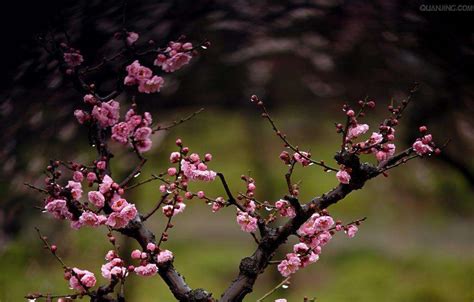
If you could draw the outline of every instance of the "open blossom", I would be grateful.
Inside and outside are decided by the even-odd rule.
[[[429,134],[420,139],[417,139],[413,145],[412,146],[413,150],[419,155],[421,156],[428,153],[433,152],[433,148],[429,145],[432,141],[432,136],[433,135]]]
[[[79,200],[82,196],[82,192],[83,192],[81,183],[79,182],[72,181],[68,181],[68,186],[67,184],[66,188],[70,189],[72,198],[76,200]]]
[[[75,67],[81,65],[84,60],[82,55],[80,53],[76,52],[67,52],[63,54],[64,62],[70,67]]]
[[[381,147],[383,148],[380,150],[375,151],[375,155],[377,159],[379,162],[382,161],[386,160],[395,154],[396,146],[393,144],[387,144]]]
[[[246,201],[245,208],[248,213],[252,213],[255,212],[256,208],[256,205],[254,201],[252,200],[251,200],[247,202]]]
[[[311,156],[311,154],[307,152],[301,151],[294,153],[293,157],[296,161],[300,163],[304,166],[308,166],[311,162],[311,160],[309,159]]]
[[[162,211],[165,216],[169,217],[174,216],[183,212],[184,212],[185,208],[186,208],[186,204],[182,202],[179,202],[175,204],[177,205],[166,205],[162,207]]]
[[[280,200],[276,202],[275,201],[275,206],[279,212],[281,216],[288,217],[292,218],[293,217],[297,216],[296,215],[294,208],[290,205],[288,201],[284,200]]]
[[[130,135],[132,129],[131,128],[128,123],[124,122],[119,122],[121,123],[115,124],[112,128],[112,134],[111,138],[116,141],[122,144],[127,144],[129,135]]]
[[[161,66],[164,72],[173,72],[180,69],[181,68],[185,65],[189,63],[192,58],[192,55],[188,53],[178,52],[168,58],[164,55],[158,56],[154,63],[157,66]]]
[[[189,161],[185,159],[181,160],[181,171],[182,169],[184,175],[189,179],[194,180],[209,181],[213,181],[217,175],[217,173],[211,170],[203,170],[199,169],[197,164],[196,163],[192,163]]]
[[[106,175],[105,175],[103,179],[101,184],[99,184],[99,192],[103,194],[105,194],[110,191],[111,187],[114,182],[112,178],[110,176]]]
[[[214,213],[218,211],[223,207],[224,207],[225,203],[225,199],[222,197],[217,197],[215,201],[212,204],[212,212]]]
[[[330,216],[321,216],[317,218],[316,218],[314,222],[315,228],[319,231],[326,231],[330,229],[335,223],[332,217]]]
[[[353,238],[356,234],[358,230],[358,227],[356,225],[352,224],[349,226],[348,226],[346,231],[345,231],[349,238]]]
[[[74,113],[74,115],[79,123],[79,124],[83,124],[89,117],[89,116],[85,111],[81,110],[75,110]]]
[[[317,253],[311,252],[307,255],[303,255],[305,256],[300,257],[301,263],[301,267],[303,268],[307,266],[312,263],[313,263],[319,260],[319,256]]]
[[[100,208],[104,206],[105,198],[101,192],[97,191],[90,191],[88,194],[88,200],[97,207]]]
[[[336,174],[336,176],[339,182],[343,184],[349,184],[351,177],[349,173],[345,170],[339,170]]]
[[[152,142],[149,138],[152,133],[152,129],[148,127],[141,127],[136,130],[134,134],[134,138],[135,146],[140,153],[146,152],[147,151],[151,149]]]
[[[85,270],[81,270],[77,268],[73,268],[74,275],[73,273],[71,277],[70,276],[69,283],[71,288],[80,292],[84,292],[87,290],[83,287],[90,288],[94,287],[97,281],[96,280],[95,276],[92,272]]]
[[[128,203],[118,211],[111,213],[108,217],[106,224],[113,228],[122,228],[126,226],[129,222],[131,220],[135,218],[138,212],[134,204],[130,204]]]
[[[156,258],[158,263],[164,263],[172,260],[173,258],[173,253],[171,251],[167,250],[163,250],[158,254]]]
[[[383,140],[383,135],[379,133],[375,132],[373,132],[368,143],[370,145],[378,144],[382,142]]]
[[[287,300],[285,299],[276,299],[275,302],[287,302]]]
[[[291,253],[286,255],[286,259],[281,261],[279,265],[278,266],[278,270],[282,276],[287,277],[292,274],[296,272],[299,268],[301,264],[301,261],[297,254]]]
[[[117,257],[112,259],[101,267],[101,273],[103,277],[110,280],[115,276],[121,278],[125,276],[126,276],[127,270],[124,266],[123,260]]]
[[[317,213],[315,213],[304,223],[303,223],[297,231],[297,234],[301,236],[312,236],[316,232],[315,225],[315,220],[321,216]]]
[[[237,222],[240,226],[242,231],[249,232],[255,232],[257,229],[257,218],[250,216],[249,213],[238,211],[237,218]]]
[[[83,98],[84,103],[89,104],[94,104],[96,101],[96,97],[95,99],[94,95],[90,94],[86,94]]]
[[[132,85],[139,84],[141,81],[149,79],[152,77],[152,70],[146,67],[141,65],[138,60],[135,60],[134,62],[126,67],[127,75],[124,80],[124,84],[127,85]]]
[[[358,124],[354,126],[350,128],[349,127],[347,138],[349,139],[356,138],[361,135],[365,134],[369,129],[369,126],[366,124]]]
[[[164,83],[164,79],[162,77],[156,76],[151,77],[153,78],[143,80],[139,82],[138,90],[139,92],[148,94],[152,93],[159,92],[162,87]]]
[[[139,38],[139,34],[135,32],[127,32],[127,35],[126,40],[128,45],[131,45],[135,43]]]
[[[179,152],[172,152],[170,156],[170,161],[171,163],[175,163],[179,162],[179,160],[181,156]]]
[[[75,171],[73,174],[73,180],[77,182],[82,182],[84,178],[84,177],[83,173],[79,171]]]
[[[158,271],[158,267],[154,264],[150,263],[143,266],[139,266],[134,269],[135,273],[140,276],[155,276]]]
[[[115,125],[119,119],[119,112],[120,106],[118,102],[113,100],[108,101],[94,106],[91,114],[99,124],[100,126],[104,128]]]
[[[56,199],[47,203],[45,207],[45,210],[52,214],[55,218],[60,219],[71,219],[72,217],[72,213],[70,213],[67,207],[67,202],[64,200],[60,199]]]
[[[103,215],[98,215],[90,211],[84,211],[81,215],[78,221],[73,222],[71,225],[72,227],[77,229],[85,225],[93,227],[97,227],[104,224],[108,220],[106,219],[108,218]]]

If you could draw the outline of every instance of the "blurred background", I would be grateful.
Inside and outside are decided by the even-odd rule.
[[[305,1],[162,1],[142,0],[129,3],[126,12],[127,29],[140,33],[140,43],[153,38],[157,44],[164,44],[184,34],[193,42],[211,41],[212,46],[180,71],[165,77],[167,84],[161,93],[136,98],[140,108],[152,111],[155,121],[166,123],[203,107],[205,111],[190,121],[168,132],[157,135],[146,167],[137,181],[165,169],[176,138],[180,137],[195,152],[210,152],[215,156],[210,168],[225,173],[234,192],[245,190],[239,175],[249,173],[257,180],[257,199],[275,201],[285,194],[284,167],[278,158],[282,145],[249,101],[249,95],[255,94],[264,99],[277,122],[294,144],[312,151],[313,157],[334,165],[332,158],[341,138],[334,132],[334,123],[343,120],[341,106],[369,96],[379,105],[366,119],[374,129],[387,114],[386,107],[392,99],[401,100],[416,81],[420,83],[420,90],[397,130],[397,147],[401,150],[412,143],[418,134],[418,126],[426,124],[437,141],[453,140],[440,157],[413,161],[383,177],[377,178],[330,209],[332,216],[347,221],[368,216],[355,239],[338,236],[325,248],[319,262],[297,272],[288,288],[280,288],[268,300],[286,298],[290,301],[302,301],[303,296],[316,297],[318,301],[472,301],[474,297],[474,229],[473,212],[474,164],[473,40],[472,21],[474,12],[433,12],[420,10],[421,1],[347,1],[327,0]],[[112,35],[122,27],[122,1],[81,1],[13,2],[1,12],[2,46],[0,85],[1,165],[0,236],[0,301],[22,301],[25,294],[36,291],[64,294],[69,290],[59,267],[37,240],[33,226],[37,226],[57,245],[67,264],[100,273],[103,256],[109,247],[102,229],[72,231],[66,223],[53,220],[34,208],[42,204],[42,197],[24,187],[24,182],[42,185],[42,171],[50,159],[87,161],[95,158],[95,152],[87,143],[87,131],[76,123],[71,112],[82,103],[82,97],[58,71],[57,66],[38,45],[37,38],[52,28],[67,31],[75,47],[81,50],[87,64],[115,52],[118,46]],[[191,201],[185,213],[177,217],[166,246],[176,257],[175,265],[192,287],[204,287],[218,297],[236,275],[240,259],[254,252],[255,242],[236,225],[234,210],[228,208],[214,215],[203,202]],[[327,191],[337,184],[335,175],[314,167],[297,168],[295,179],[301,180],[301,200],[306,201]],[[174,301],[159,278],[140,278],[132,276],[125,289],[130,301]],[[151,183],[126,195],[143,213],[153,207],[159,195],[157,183]],[[282,280],[275,267],[269,267],[245,301],[254,301]],[[118,146],[113,145],[116,158],[113,164],[114,179],[126,175],[136,160]],[[99,89],[107,91],[114,81],[115,66],[109,66],[94,77],[101,82]],[[159,214],[146,224],[159,233],[165,220]],[[216,184],[200,186],[211,196],[223,195],[222,188]],[[137,243],[121,239],[122,248],[127,251],[137,247]],[[275,258],[280,259],[292,246],[288,243]],[[119,99],[124,105],[130,96],[124,95]]]

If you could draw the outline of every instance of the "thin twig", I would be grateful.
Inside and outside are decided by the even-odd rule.
[[[279,288],[283,285],[287,283],[291,278],[291,276],[286,278],[283,281],[278,284],[268,292],[265,294],[260,298],[255,301],[260,302],[261,302],[272,294]]]
[[[142,221],[145,221],[155,213],[160,207],[169,195],[169,193],[165,193],[161,198],[160,200],[154,208],[147,214],[143,217]]]
[[[154,130],[153,128],[153,132],[160,131],[166,131],[187,121],[191,119],[204,110],[204,108],[200,108],[200,109],[185,117],[179,120],[176,120],[174,121],[170,124],[166,126],[157,126]]]

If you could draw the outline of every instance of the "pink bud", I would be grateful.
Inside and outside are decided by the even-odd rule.
[[[131,254],[131,258],[134,259],[140,259],[141,257],[141,251],[140,251],[136,249],[137,250],[133,250]]]
[[[187,199],[192,199],[193,198],[193,194],[191,192],[187,192],[186,191],[185,196]]]
[[[150,243],[147,244],[147,250],[151,252],[152,252],[156,249],[156,245],[155,244],[150,242]]]
[[[83,173],[79,171],[75,171],[73,175],[73,180],[77,182],[82,182],[84,178],[83,174],[81,174]]]
[[[191,162],[195,163],[199,161],[200,159],[199,155],[195,153],[192,153],[189,157],[191,161]]]
[[[86,177],[86,178],[89,183],[93,183],[97,178],[95,173],[91,172],[89,172]]]
[[[197,195],[199,199],[203,199],[205,197],[205,193],[203,191],[199,191],[197,194]]]
[[[105,170],[106,166],[106,162],[104,161],[99,161],[98,163],[97,161],[96,167],[100,170]]]
[[[168,169],[167,172],[169,176],[173,176],[176,175],[177,171],[176,168],[172,167]]]
[[[351,109],[350,111],[349,109],[346,113],[346,115],[350,117],[354,117],[355,116],[355,112]]]
[[[249,183],[247,187],[247,188],[249,191],[253,191],[257,188],[256,187],[254,183]]]
[[[205,161],[211,161],[212,159],[212,154],[208,153],[206,154],[205,155]]]

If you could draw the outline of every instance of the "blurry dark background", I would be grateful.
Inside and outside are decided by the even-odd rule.
[[[326,248],[319,262],[298,273],[289,288],[280,290],[274,295],[296,301],[305,295],[328,301],[469,301],[473,299],[474,253],[473,238],[473,121],[473,12],[422,12],[420,4],[435,4],[419,1],[151,1],[129,1],[126,12],[126,27],[141,34],[139,43],[152,39],[159,45],[185,34],[192,42],[211,41],[212,46],[185,68],[165,78],[167,85],[160,94],[138,97],[139,107],[152,111],[156,121],[167,122],[205,106],[205,112],[177,129],[156,138],[148,167],[141,177],[164,169],[175,138],[180,136],[193,150],[215,154],[214,169],[226,172],[234,190],[242,190],[238,177],[250,170],[257,181],[259,199],[276,201],[284,192],[284,169],[277,158],[282,146],[248,101],[252,93],[265,100],[277,121],[294,143],[312,150],[313,156],[330,162],[339,141],[332,124],[341,120],[340,106],[368,96],[377,101],[378,107],[367,119],[374,129],[386,114],[386,107],[392,99],[402,99],[415,82],[420,82],[420,90],[397,131],[397,145],[400,151],[416,139],[418,126],[426,124],[438,142],[452,140],[441,157],[409,163],[384,179],[377,179],[336,206],[330,213],[347,220],[369,216],[356,239],[337,238]],[[41,174],[49,159],[90,160],[95,156],[87,143],[85,130],[77,126],[71,112],[82,103],[82,97],[58,71],[57,66],[38,45],[37,38],[51,29],[67,31],[75,47],[81,50],[87,64],[115,52],[118,44],[112,37],[122,26],[122,1],[92,1],[14,1],[1,10],[0,27],[2,32],[0,98],[1,151],[0,252],[0,301],[20,301],[25,293],[36,290],[63,293],[68,289],[60,270],[41,248],[34,236],[33,226],[39,226],[60,244],[67,263],[97,272],[108,244],[100,230],[71,231],[64,223],[53,221],[33,208],[41,203],[41,197],[25,189],[23,182],[41,184]],[[251,253],[254,243],[237,229],[232,209],[212,216],[206,206],[192,204],[178,220],[168,247],[176,253],[176,265],[193,287],[205,287],[219,295],[236,273],[239,259]],[[312,167],[296,173],[302,180],[302,200],[321,194],[336,184],[335,176]],[[173,300],[159,280],[139,280],[133,277],[127,289],[133,301],[146,301],[151,294],[166,301]],[[156,185],[151,185],[130,196],[142,211],[152,207],[157,195]],[[275,269],[270,268],[257,283],[256,292],[247,299],[252,302],[281,279]],[[105,92],[113,86],[115,66],[110,66],[96,76]],[[117,147],[116,176],[127,172],[128,155]],[[220,187],[211,185],[206,188],[210,195],[222,194]],[[157,217],[150,226],[157,230],[163,222]],[[133,248],[135,243],[123,241],[125,248]]]

